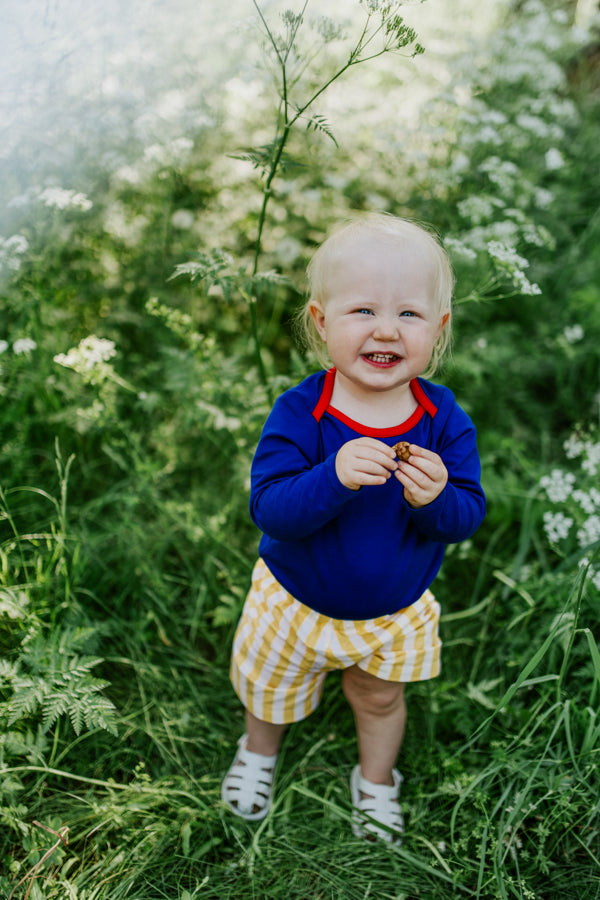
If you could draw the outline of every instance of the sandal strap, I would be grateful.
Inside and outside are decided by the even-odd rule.
[[[247,750],[247,735],[245,734],[238,740],[238,748],[233,762],[223,782],[222,793],[223,799],[232,811],[244,818],[254,820],[264,818],[270,807],[275,768],[278,756],[266,756]]]
[[[356,812],[354,828],[355,834],[362,836],[369,833],[390,842],[395,839],[389,831],[377,827],[377,823],[399,832],[403,830],[404,825],[402,813],[399,801],[399,791],[403,780],[402,775],[394,768],[392,772],[393,785],[384,785],[373,783],[363,777],[360,766],[356,766],[352,774],[351,784],[353,805]],[[365,815],[376,821],[370,822],[365,820]]]

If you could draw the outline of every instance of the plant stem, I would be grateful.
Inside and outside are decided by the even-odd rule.
[[[366,49],[383,29],[385,24],[385,13],[380,25],[369,35],[369,24],[372,18],[369,12],[361,33],[345,63],[317,89],[303,105],[296,105],[292,116],[290,113],[291,103],[289,95],[288,72],[287,66],[290,53],[295,43],[309,0],[305,0],[300,13],[294,20],[288,32],[285,46],[280,47],[263,13],[257,0],[253,0],[253,4],[260,18],[262,25],[275,54],[281,73],[280,98],[281,104],[275,128],[275,137],[272,144],[272,154],[266,176],[261,207],[259,215],[251,275],[253,284],[252,294],[250,298],[251,329],[255,357],[261,381],[269,394],[269,382],[263,357],[256,308],[260,299],[259,291],[254,284],[263,250],[262,241],[268,205],[272,195],[272,184],[280,166],[284,150],[293,127],[319,97],[351,67],[378,57],[397,48],[386,42],[383,48],[369,55],[363,55]],[[414,39],[408,38],[404,45]]]

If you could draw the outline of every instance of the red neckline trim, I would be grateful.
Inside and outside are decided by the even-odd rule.
[[[419,406],[411,416],[404,422],[391,428],[375,428],[362,425],[330,405],[335,379],[336,369],[332,368],[326,372],[321,395],[312,413],[314,418],[319,422],[325,412],[362,434],[376,438],[391,437],[407,432],[417,424],[426,412],[432,417],[437,413],[437,408],[432,402],[416,378],[410,381],[410,387]]]
[[[335,368],[333,367],[326,371],[323,386],[319,400],[312,413],[313,416],[316,420],[318,422],[327,409],[329,405],[333,390],[335,379]]]

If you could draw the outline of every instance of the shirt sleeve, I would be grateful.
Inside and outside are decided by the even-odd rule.
[[[323,460],[318,425],[301,398],[288,394],[278,399],[264,427],[252,465],[251,478],[250,513],[253,520],[263,533],[277,540],[295,540],[307,537],[335,517],[358,493],[347,488],[339,481],[335,469],[335,453]]]
[[[438,446],[433,448],[440,456],[448,471],[448,482],[439,496],[425,507],[415,509],[406,504],[410,517],[422,533],[432,540],[444,543],[457,543],[470,537],[481,524],[485,516],[485,496],[480,483],[481,467],[476,442],[476,432],[471,420],[458,405],[454,405],[439,439]]]

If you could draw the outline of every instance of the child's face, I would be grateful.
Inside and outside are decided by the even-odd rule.
[[[319,334],[326,343],[330,358],[340,375],[359,392],[403,391],[411,380],[427,368],[435,344],[447,321],[447,316],[441,317],[433,299],[434,269],[425,249],[416,241],[401,247],[372,235],[354,236],[332,262],[327,273],[325,304],[312,303],[311,313]]]

